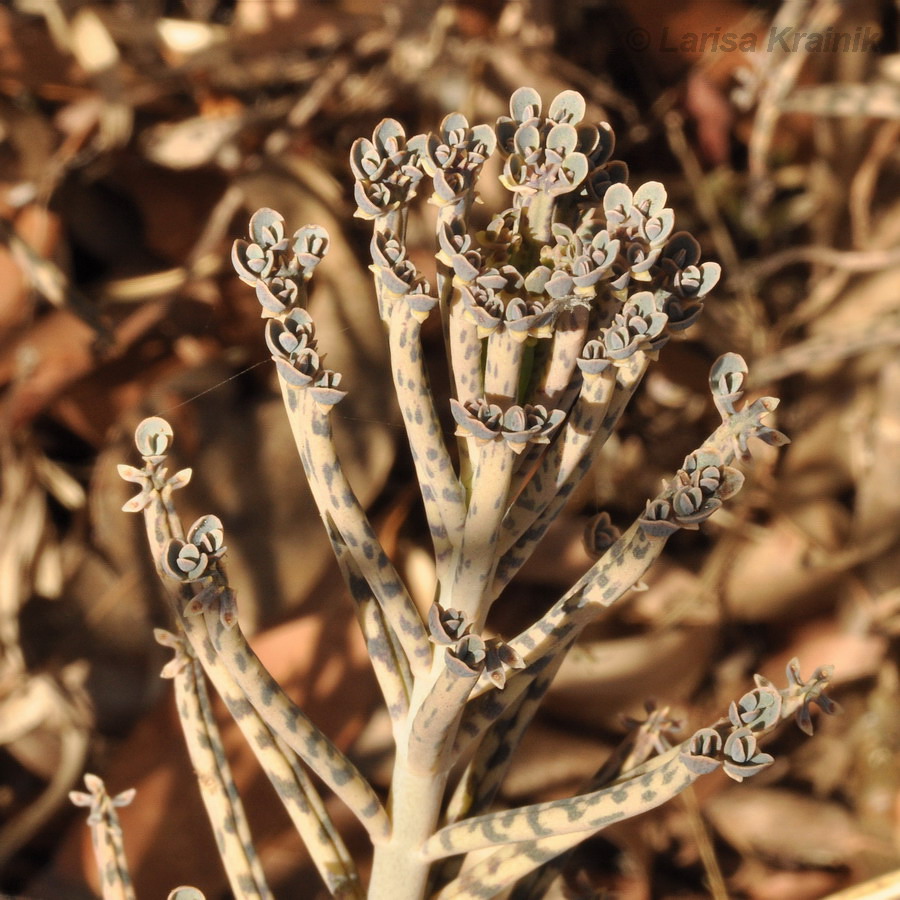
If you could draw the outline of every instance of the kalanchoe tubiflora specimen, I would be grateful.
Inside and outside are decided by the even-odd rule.
[[[163,673],[175,681],[187,742],[233,890],[241,897],[270,896],[208,707],[207,680],[222,694],[305,841],[327,887],[334,896],[405,900],[491,897],[517,883],[515,897],[532,897],[547,880],[536,869],[607,825],[657,806],[717,767],[739,782],[773,762],[758,742],[792,714],[807,731],[811,702],[830,712],[825,669],[804,683],[793,661],[783,691],[762,679],[719,720],[674,746],[662,733],[671,723],[664,712],[649,718],[576,797],[509,810],[490,811],[509,759],[567,652],[585,628],[638,583],[676,530],[696,528],[742,486],[735,458],[748,459],[751,436],[777,446],[787,439],[762,421],[778,402],[770,397],[743,404],[744,362],[731,353],[716,361],[709,381],[722,422],[623,532],[603,513],[587,529],[593,566],[537,620],[505,640],[484,632],[488,611],[530,555],[611,434],[645,373],[671,337],[695,321],[719,274],[689,234],[676,231],[664,188],[656,181],[629,189],[625,164],[610,160],[615,140],[609,126],[584,124],[585,102],[572,90],[555,97],[545,115],[537,92],[521,88],[494,129],[450,114],[437,133],[407,138],[400,123],[387,119],[351,150],[358,216],[373,223],[372,265],[378,308],[387,332],[395,390],[410,444],[434,550],[438,585],[431,609],[422,617],[345,478],[332,439],[331,412],[344,396],[339,374],[326,368],[307,300],[308,280],[329,246],[323,229],[307,225],[289,237],[281,215],[267,208],[252,215],[249,240],[234,243],[236,273],[256,291],[266,323],[265,332],[303,468],[350,592],[392,723],[397,752],[389,797],[380,799],[355,767],[280,689],[247,644],[223,563],[226,539],[218,517],[204,515],[185,534],[172,504],[171,493],[189,482],[189,469],[169,477],[163,464],[173,435],[163,419],[146,419],[136,434],[144,468],[121,467],[122,476],[141,487],[125,509],[143,512],[158,569],[170,586],[176,632],[156,635],[177,654]],[[424,179],[431,179],[437,213],[435,290],[409,258],[405,242],[408,211]],[[371,876],[365,889],[307,771],[340,797],[365,826],[375,850]],[[496,150],[504,157],[501,179],[513,203],[476,235],[469,223],[483,162]],[[453,397],[437,397],[430,388],[421,339],[421,325],[433,314],[442,318]],[[447,444],[447,425],[455,422],[456,448]],[[458,785],[448,798],[448,779],[456,766]]]

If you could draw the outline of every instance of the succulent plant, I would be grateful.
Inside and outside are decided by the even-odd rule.
[[[333,442],[330,413],[343,397],[339,374],[325,368],[313,319],[307,308],[308,282],[329,246],[323,229],[307,225],[288,237],[281,214],[265,208],[251,217],[249,240],[234,242],[234,268],[259,298],[269,348],[304,471],[351,595],[391,721],[397,754],[387,801],[274,682],[246,641],[224,565],[225,533],[218,517],[205,515],[184,533],[170,498],[188,482],[189,470],[168,478],[163,466],[173,433],[161,418],[143,422],[136,437],[144,468],[120,467],[121,475],[142,488],[125,509],[143,513],[159,573],[172,584],[174,633],[158,635],[177,655],[163,672],[176,683],[189,751],[198,770],[215,773],[200,784],[236,896],[270,896],[209,710],[205,678],[222,694],[305,841],[327,888],[334,896],[398,900],[485,898],[517,886],[514,897],[536,896],[539,868],[610,824],[658,806],[718,767],[740,782],[773,762],[758,743],[791,715],[809,731],[811,703],[830,711],[827,668],[803,682],[793,661],[783,691],[761,678],[722,718],[674,745],[662,734],[673,725],[666,710],[654,711],[604,767],[589,789],[575,797],[492,812],[507,763],[560,665],[581,632],[638,583],[677,530],[695,529],[740,489],[744,477],[732,463],[748,457],[751,436],[777,446],[788,439],[762,421],[778,404],[766,396],[744,404],[745,363],[728,353],[711,368],[710,385],[722,422],[623,531],[603,513],[589,526],[586,543],[594,561],[576,584],[519,634],[502,638],[485,630],[487,613],[530,555],[608,440],[649,367],[672,337],[695,321],[720,273],[689,234],[677,231],[664,186],[654,181],[630,189],[625,165],[611,159],[615,139],[610,126],[585,124],[586,103],[576,91],[563,91],[546,109],[536,91],[522,87],[494,128],[450,114],[436,133],[408,138],[399,122],[386,118],[350,151],[358,216],[373,223],[371,272],[391,354],[391,367],[433,545],[439,587],[427,616],[422,617],[344,476]],[[365,888],[306,768],[343,800],[367,830],[375,852],[369,883]],[[431,179],[436,214],[434,290],[406,252],[406,218],[424,179]],[[501,179],[512,202],[475,235],[469,222],[484,161],[496,150],[504,158]],[[421,327],[435,313],[443,323],[452,396],[438,397],[430,386]],[[456,446],[444,439],[446,422],[456,422]],[[450,773],[459,773],[458,786],[449,793]]]

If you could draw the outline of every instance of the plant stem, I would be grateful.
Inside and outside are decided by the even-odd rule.
[[[422,851],[426,841],[435,833],[449,770],[446,764],[432,772],[417,772],[410,766],[408,733],[397,739],[397,749],[387,807],[393,830],[389,840],[375,847],[372,873],[367,900],[422,900],[425,896],[431,863],[426,860]],[[407,720],[411,728],[416,713],[430,695],[444,668],[443,654],[435,654],[435,660],[429,676],[417,678],[411,712]]]

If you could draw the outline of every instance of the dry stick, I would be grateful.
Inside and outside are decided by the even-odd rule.
[[[894,81],[878,80],[862,83],[833,82],[796,89],[782,104],[782,110],[800,112],[822,117],[860,117],[894,119],[900,118],[900,85]]]
[[[756,280],[771,277],[784,268],[797,263],[813,263],[848,272],[874,272],[900,264],[900,250],[894,249],[859,250],[840,250],[818,245],[792,247],[776,253],[749,267],[749,276]]]
[[[848,208],[854,247],[865,247],[873,229],[871,212],[875,189],[882,166],[895,152],[900,131],[900,121],[889,121],[882,124],[877,130],[868,152],[859,166],[850,184]]]
[[[837,334],[822,334],[814,336],[756,361],[747,383],[751,388],[761,386],[804,371],[821,364],[836,364],[842,360],[877,348],[900,344],[900,316],[896,312],[891,315],[882,315],[871,321],[845,330]]]
[[[878,876],[868,881],[828,895],[824,900],[895,900],[900,894],[900,869],[895,869],[894,871]]]
[[[726,271],[731,273],[729,281],[734,283],[736,292],[740,298],[739,310],[745,321],[744,333],[739,336],[741,340],[749,345],[754,357],[765,350],[762,339],[768,332],[765,312],[755,291],[738,275],[744,270],[744,264],[714,196],[709,187],[709,181],[685,132],[683,115],[672,109],[664,117],[667,140],[693,190],[696,207],[708,226],[718,254]]]
[[[688,787],[679,798],[687,813],[689,826],[695,842],[700,860],[706,874],[711,900],[731,900],[727,885],[717,858],[715,848],[702,814],[696,791],[693,787]]]
[[[320,406],[306,388],[293,388],[279,375],[285,405],[297,448],[315,501],[322,517],[328,514],[370,587],[406,654],[413,673],[428,671],[432,656],[432,649],[420,616],[404,584],[379,543],[376,535],[348,482],[336,453],[328,409]]]
[[[90,740],[84,724],[70,720],[65,723],[59,735],[59,755],[57,764],[47,785],[29,806],[7,820],[0,829],[0,871],[9,861],[58,811],[68,791],[84,771],[90,748]]]
[[[444,441],[424,363],[421,341],[421,322],[406,303],[401,300],[395,303],[390,320],[390,349],[395,390],[405,425],[433,542],[438,581],[446,580],[454,547],[460,542],[465,515],[465,497]]]
[[[782,332],[810,323],[829,309],[835,300],[845,289],[851,278],[851,271],[838,269],[832,272],[818,283],[812,286],[808,297],[802,300],[791,313],[778,323]],[[869,245],[873,248],[873,252],[890,252],[900,238],[900,215],[897,215],[898,205],[896,203],[878,219],[877,226],[870,236]]]
[[[183,616],[183,608],[194,598],[188,585],[182,585],[177,597],[172,597],[174,614],[184,631],[194,656],[200,662],[277,792],[291,819],[305,843],[313,861],[334,896],[353,898],[359,894],[359,877],[348,852],[332,823],[321,800],[309,780],[272,731],[249,702],[245,694],[234,680],[213,646],[206,626],[199,616]],[[183,536],[183,530],[172,501],[172,485],[168,482],[154,492],[151,502],[143,511],[151,547],[164,547],[170,538]],[[240,820],[245,816],[236,789],[233,793],[233,815]],[[208,734],[218,736],[218,728],[211,718],[206,724]],[[197,692],[206,697],[205,681],[194,679]],[[158,567],[161,555],[154,553]]]
[[[768,177],[768,156],[774,136],[776,124],[781,115],[781,106],[794,84],[806,60],[805,46],[791,53],[784,47],[785,53],[777,57],[778,63],[770,67],[770,76],[763,85],[759,98],[748,147],[749,155],[749,171],[759,195],[757,199],[757,212],[761,213],[764,206],[768,204],[769,193],[762,194],[762,187]],[[803,23],[822,31],[834,22],[840,13],[840,5],[826,0],[820,0],[807,17],[808,5],[806,0],[789,0],[781,5],[772,29],[788,26],[795,30]]]

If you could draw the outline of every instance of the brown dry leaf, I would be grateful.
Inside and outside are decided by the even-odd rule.
[[[595,774],[611,751],[610,747],[596,738],[552,727],[537,720],[529,729],[516,752],[515,760],[503,784],[502,792],[510,806],[570,796],[581,788]]]
[[[602,723],[615,724],[620,714],[641,715],[645,700],[652,698],[666,704],[684,702],[691,696],[707,671],[717,642],[717,629],[707,626],[687,626],[656,631],[634,637],[622,637],[614,640],[585,642],[576,646],[563,663],[548,696],[548,709],[567,722],[596,727]]]
[[[775,519],[764,528],[751,532],[748,540],[738,547],[728,569],[723,589],[725,604],[729,615],[741,621],[763,622],[814,614],[827,611],[846,589],[846,564],[834,556],[844,545],[850,531],[846,508],[829,498],[808,502]]]
[[[808,867],[823,868],[858,865],[862,851],[891,854],[891,849],[863,833],[849,809],[834,802],[820,800],[784,789],[742,785],[728,788],[707,799],[703,809],[715,829],[744,856],[760,858],[783,868]]]
[[[833,618],[820,618],[794,627],[790,641],[786,648],[760,663],[759,672],[777,684],[781,682],[788,662],[796,656],[800,661],[804,677],[809,677],[809,673],[818,665],[835,665],[832,684],[844,684],[876,674],[888,649],[888,640],[883,636],[851,630]]]
[[[842,378],[840,383],[824,380],[816,382],[802,402],[791,412],[795,423],[790,426],[792,443],[784,451],[782,480],[789,497],[795,502],[813,502],[840,495],[853,487],[856,475],[853,450],[860,427],[860,395],[854,383]]]
[[[730,883],[734,888],[750,900],[820,900],[847,883],[848,875],[842,871],[818,869],[801,869],[794,871],[786,871],[773,868],[757,860],[744,861]]]
[[[0,341],[5,343],[17,329],[27,324],[34,314],[34,295],[28,295],[32,288],[40,289],[38,283],[40,276],[36,266],[29,266],[30,260],[24,257],[25,248],[33,254],[32,259],[39,260],[51,255],[59,240],[61,224],[58,216],[34,204],[30,204],[18,212],[8,227],[10,235],[0,246]]]

